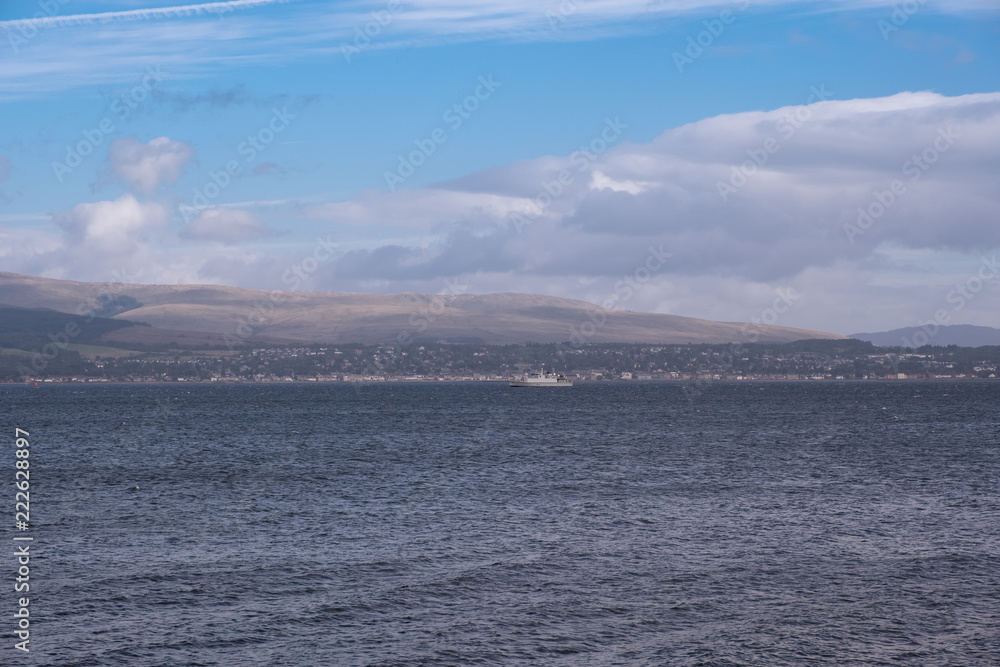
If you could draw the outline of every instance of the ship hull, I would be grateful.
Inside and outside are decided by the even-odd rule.
[[[572,387],[573,383],[569,380],[561,381],[542,381],[542,382],[526,380],[509,380],[509,387]]]

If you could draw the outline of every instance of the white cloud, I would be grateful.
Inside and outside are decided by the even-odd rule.
[[[254,215],[248,211],[219,206],[207,209],[203,211],[187,225],[181,236],[190,240],[219,241],[230,244],[267,236],[273,233]]]
[[[0,27],[9,30],[33,29],[82,25],[105,24],[122,21],[172,19],[206,15],[220,17],[232,11],[288,2],[290,0],[231,0],[227,1],[169,6],[147,9],[139,9],[83,14],[53,15],[47,16],[43,14],[32,18],[0,21]]]
[[[462,2],[454,0],[410,0],[403,4],[401,19],[427,33],[464,33],[472,31],[522,28],[533,25],[541,19],[547,25],[559,25],[572,17],[577,20],[609,21],[661,14],[673,14],[721,7],[734,8],[734,0],[671,0],[653,3],[648,0],[576,0],[553,4],[548,15],[540,11],[536,0],[483,0]],[[102,25],[131,21],[169,21],[193,18],[216,19],[225,16],[232,18],[234,11],[257,8],[277,4],[287,4],[292,0],[232,0],[221,2],[198,3],[86,14],[66,14],[0,21],[0,28],[17,31],[47,28]],[[347,20],[368,19],[371,12],[386,9],[386,2],[379,1],[366,3],[353,3],[342,9],[324,5],[322,15]],[[992,9],[991,0],[924,0],[927,4],[954,11]],[[841,0],[830,4],[835,5],[878,7],[895,5],[894,0]],[[755,0],[753,5],[776,6],[813,3],[800,0]],[[745,9],[741,3],[736,3],[736,9]]]
[[[643,192],[649,188],[649,183],[630,180],[617,181],[609,177],[602,172],[596,170],[591,173],[590,190],[597,190],[605,189],[617,192],[625,192],[632,195],[637,195]]]
[[[126,194],[116,200],[78,204],[70,210],[56,214],[53,219],[67,234],[72,245],[80,246],[80,250],[102,254],[125,254],[135,247],[137,241],[144,233],[162,230],[167,226],[169,218],[165,209],[157,203],[139,202],[132,194]]]
[[[473,246],[492,247],[491,263],[507,258],[510,271],[521,268],[513,258],[524,257],[523,239],[532,236],[532,245],[559,249],[544,270],[562,271],[568,254],[583,273],[600,273],[618,248],[661,242],[677,252],[675,270],[693,273],[723,273],[758,280],[794,275],[810,266],[827,266],[838,260],[868,258],[882,242],[917,248],[975,250],[1000,247],[1000,201],[990,163],[1000,151],[1000,93],[947,98],[933,93],[906,93],[881,99],[820,102],[809,106],[719,116],[667,131],[649,144],[623,144],[609,150],[581,173],[569,158],[548,157],[490,170],[432,187],[397,193],[366,191],[351,201],[314,207],[309,214],[355,225],[455,230],[434,260],[446,272],[451,252],[454,268],[465,266],[461,256],[477,255]],[[511,212],[536,211],[528,233],[509,234]],[[565,168],[572,178],[553,199],[542,193]],[[879,198],[893,200],[882,214]],[[870,224],[858,209],[875,213]],[[893,183],[903,190],[892,196]],[[481,230],[471,237],[461,231]]]
[[[1,99],[50,93],[87,84],[129,84],[134,71],[114,64],[129,61],[137,71],[147,66],[161,66],[174,78],[200,77],[236,63],[246,66],[269,64],[289,58],[341,56],[340,45],[353,39],[353,32],[371,22],[373,12],[387,12],[385,0],[346,3],[304,2],[252,11],[281,0],[246,0],[228,3],[205,3],[141,10],[0,21],[0,28],[10,35],[36,34],[0,72]],[[448,43],[493,40],[539,41],[596,39],[648,31],[663,18],[692,14],[708,16],[727,9],[737,12],[799,7],[805,12],[884,7],[887,18],[899,0],[841,0],[824,4],[797,0],[754,0],[747,5],[731,0],[555,0],[541,5],[535,0],[486,0],[482,2],[447,0],[414,0],[403,3],[370,49],[397,49]],[[961,12],[995,12],[995,0],[927,0],[920,11]]]
[[[309,214],[374,230],[386,227],[410,229],[410,242],[377,242],[380,246],[348,251],[331,266],[329,286],[340,290],[388,280],[381,289],[405,290],[455,276],[490,277],[482,291],[518,289],[598,299],[654,246],[674,255],[633,306],[707,317],[735,313],[759,291],[799,282],[804,293],[826,286],[841,312],[891,319],[933,294],[934,286],[913,278],[933,270],[910,258],[949,255],[957,265],[976,264],[981,253],[1000,248],[1000,194],[995,187],[995,155],[1000,154],[1000,93],[947,97],[923,91],[876,99],[820,102],[812,105],[719,116],[669,130],[647,144],[618,144],[581,171],[569,157],[548,156],[475,173],[453,181],[411,191],[365,191],[350,201],[313,207]],[[798,310],[833,330],[864,329],[863,322],[834,327],[826,304],[813,300]],[[859,210],[879,212],[879,198],[888,201],[894,182],[905,189],[865,229],[859,228]],[[572,176],[555,197],[541,196],[564,169]],[[879,286],[888,274],[911,285],[899,291]],[[535,212],[519,232],[511,222],[511,213]],[[869,289],[880,305],[867,311],[856,306]],[[749,172],[732,182],[734,170]],[[736,287],[755,284],[753,292]],[[720,194],[720,183],[733,189]],[[984,297],[975,308],[992,302]]]
[[[4,268],[8,270],[30,273],[33,268],[42,266],[32,263],[36,255],[53,252],[63,247],[63,240],[59,234],[22,227],[6,227],[0,226],[0,257],[5,261],[5,267],[9,264],[10,268]]]
[[[461,222],[463,226],[491,225],[514,211],[526,211],[531,205],[530,199],[523,197],[512,197],[497,193],[473,193],[432,187],[415,190],[402,190],[392,193],[376,190],[366,190],[350,201],[317,205],[304,208],[303,213],[308,217],[328,220],[340,224],[359,226],[381,226],[414,230],[430,230]]]
[[[109,149],[109,160],[114,174],[139,192],[150,193],[159,185],[164,183],[175,184],[183,171],[184,166],[194,157],[195,151],[190,145],[164,136],[153,139],[146,144],[142,144],[136,137],[128,137],[114,140]]]
[[[307,289],[439,292],[447,279],[459,279],[471,292],[520,291],[602,300],[657,247],[673,255],[624,307],[727,320],[756,317],[772,302],[775,288],[792,287],[803,299],[776,323],[849,333],[911,325],[949,306],[945,297],[951,283],[975,272],[983,254],[991,257],[1000,247],[1000,192],[996,187],[995,155],[1000,154],[1000,93],[950,97],[924,92],[724,115],[668,130],[648,143],[619,143],[582,169],[568,156],[547,156],[473,173],[453,181],[393,193],[369,189],[351,199],[307,208],[308,215],[340,224],[320,232],[341,248],[310,275]],[[148,280],[225,283],[267,289],[283,287],[281,275],[313,252],[314,239],[262,252],[259,247],[209,244],[173,246],[142,241],[145,236],[165,230],[160,208],[127,195],[113,202],[82,204],[55,218],[66,231],[67,248],[31,262],[10,254],[10,268],[50,276],[54,266],[81,267],[67,277],[105,279],[101,266],[124,266]],[[234,243],[268,231],[246,211],[231,208],[206,210],[184,233],[185,237]],[[1000,306],[1000,283],[992,284],[955,316],[954,321],[988,325]],[[858,225],[858,208],[872,210],[897,180],[906,188],[852,244],[844,225]],[[723,198],[718,188],[746,163],[751,174]],[[565,168],[572,177],[554,199],[538,198]],[[531,221],[518,232],[510,214],[530,215]],[[105,264],[80,259],[101,249]]]

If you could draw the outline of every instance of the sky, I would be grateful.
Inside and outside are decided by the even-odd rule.
[[[238,1],[183,4],[135,0],[0,2],[0,271],[82,281],[230,285],[268,290],[457,293],[520,292],[577,298],[608,307],[730,321],[761,321],[846,334],[940,324],[1000,325],[1000,3],[993,0],[826,0],[598,0]]]

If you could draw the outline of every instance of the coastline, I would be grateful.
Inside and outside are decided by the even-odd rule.
[[[0,386],[85,385],[307,385],[404,384],[408,385],[419,384],[492,383],[503,384],[508,382],[509,378],[436,378],[415,379],[395,378],[342,380],[280,379],[256,380],[126,380],[119,379],[111,380],[87,378],[83,379],[43,379],[18,382],[0,381]],[[618,378],[600,379],[587,379],[570,376],[575,384],[641,384],[768,383],[886,383],[927,382],[931,383],[964,382],[986,383],[997,382],[1000,378],[953,377],[859,378],[787,378],[765,377],[723,378],[705,379],[701,378],[627,379]]]

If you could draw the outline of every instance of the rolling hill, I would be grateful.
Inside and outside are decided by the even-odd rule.
[[[869,342],[879,346],[894,346],[919,347],[924,345],[941,346],[956,345],[962,347],[975,347],[1000,345],[1000,329],[991,327],[970,325],[945,325],[934,328],[908,327],[882,332],[852,334],[850,337]]]
[[[112,319],[146,323],[152,327],[128,326],[102,334],[101,341],[162,340],[156,330],[206,333],[229,342],[246,341],[249,337],[310,343],[379,343],[433,341],[498,344],[535,342],[640,343],[659,344],[680,343],[777,342],[819,338],[844,339],[837,334],[786,327],[710,321],[673,315],[603,310],[588,302],[548,296],[506,293],[502,294],[443,296],[414,293],[374,294],[323,292],[271,292],[215,285],[151,285],[73,282],[0,272],[0,303],[27,308],[45,308],[66,313],[92,313]]]

